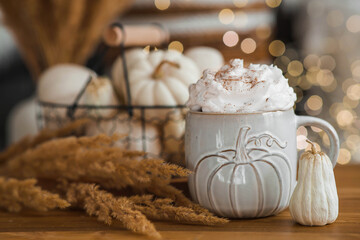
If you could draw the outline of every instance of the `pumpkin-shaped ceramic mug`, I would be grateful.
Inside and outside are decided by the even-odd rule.
[[[291,195],[296,183],[297,160],[296,131],[299,126],[314,126],[322,129],[329,135],[330,143],[330,158],[335,166],[339,151],[339,140],[335,129],[327,122],[318,118],[306,116],[296,116],[292,110],[245,114],[224,114],[189,111],[186,120],[185,149],[187,167],[193,172],[189,177],[189,187],[192,199],[218,215],[231,218],[253,218],[274,215],[288,207]]]

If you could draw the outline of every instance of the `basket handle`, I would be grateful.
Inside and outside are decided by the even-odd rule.
[[[80,98],[82,97],[85,92],[87,87],[95,76],[95,74],[91,73],[90,73],[86,82],[82,88],[79,92],[74,101],[72,105],[68,106],[67,113],[67,117],[68,117],[72,120],[74,120],[74,115],[77,107],[79,103]]]

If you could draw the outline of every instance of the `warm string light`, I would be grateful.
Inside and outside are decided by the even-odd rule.
[[[254,39],[250,38],[245,38],[241,43],[241,49],[244,53],[249,54],[253,53],[256,49],[257,45]]]
[[[233,0],[234,5],[239,8],[242,8],[246,6],[248,2],[248,0]]]
[[[223,36],[223,41],[225,45],[229,47],[233,47],[237,45],[239,41],[239,37],[237,33],[233,31],[227,31]]]
[[[183,44],[181,42],[177,41],[173,41],[169,44],[168,49],[169,49],[178,51],[182,53],[184,49]]]
[[[159,10],[163,10],[161,11],[168,9],[170,6],[170,0],[154,0],[155,7]]]
[[[333,38],[328,38],[324,40],[326,47],[326,54],[322,55],[310,54],[305,57],[302,62],[298,60],[299,58],[298,53],[284,44],[279,40],[272,41],[269,45],[269,53],[275,57],[274,62],[277,66],[283,70],[285,75],[289,79],[289,83],[294,89],[294,91],[297,95],[297,103],[303,101],[303,91],[309,90],[313,86],[319,87],[323,92],[328,93],[334,92],[338,85],[337,81],[334,75],[337,65],[336,60],[331,54],[338,46],[336,42]],[[352,62],[350,69],[353,77],[346,80],[342,83],[341,87],[345,95],[342,102],[335,103],[328,109],[331,116],[339,127],[347,134],[351,131],[357,131],[357,134],[352,133],[346,139],[346,144],[341,147],[341,151],[339,159],[339,164],[346,164],[350,161],[352,156],[358,156],[360,159],[360,152],[359,148],[360,142],[359,129],[352,127],[357,118],[357,113],[353,110],[359,105],[360,97],[360,84],[353,79],[360,77],[360,60],[356,60]],[[305,100],[304,107],[305,111],[310,115],[318,115],[322,113],[324,109],[324,101],[321,95],[313,95]],[[307,139],[309,134],[304,127],[298,130],[297,143],[298,150],[307,150],[309,147],[305,140]],[[311,128],[314,133],[320,134],[320,141],[325,147],[330,147],[330,141],[328,135],[318,128]],[[332,18],[340,14],[336,11],[329,15],[328,24],[335,27],[341,24],[341,19],[337,21]],[[346,43],[353,43],[348,38],[344,38]]]
[[[279,7],[280,3],[281,5],[282,0],[265,0],[266,5],[271,8],[274,8]]]
[[[235,17],[234,12],[230,9],[223,9],[219,12],[218,17],[219,21],[223,24],[228,25],[226,24],[230,24],[234,21]]]
[[[349,17],[347,21],[346,22],[346,27],[349,32],[354,33],[360,32],[360,15],[354,15],[350,17]]]

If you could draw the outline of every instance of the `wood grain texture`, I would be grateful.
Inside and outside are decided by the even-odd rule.
[[[333,224],[322,227],[307,227],[296,224],[292,219],[288,210],[281,213],[277,216],[259,219],[241,220],[232,220],[229,224],[214,227],[190,225],[186,225],[164,222],[156,222],[155,225],[165,239],[180,240],[188,239],[195,240],[203,240],[250,239],[262,239],[260,240],[273,239],[279,240],[286,239],[306,239],[310,240],[317,239],[360,239],[360,165],[350,165],[348,166],[337,166],[335,170],[337,184],[340,201],[340,212],[337,221]],[[146,239],[146,237],[137,235],[123,229],[120,223],[116,223],[110,227],[97,222],[95,218],[89,217],[84,213],[80,211],[54,211],[43,213],[29,211],[16,214],[0,211],[0,240],[21,239],[32,239],[36,240],[47,239],[53,240],[68,239],[121,239],[125,240],[138,239]]]

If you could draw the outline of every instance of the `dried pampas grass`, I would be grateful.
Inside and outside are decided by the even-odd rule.
[[[36,186],[37,180],[35,179],[18,180],[16,179],[5,179],[4,177],[0,177],[0,207],[6,209],[11,212],[19,212],[23,207],[33,209],[40,211],[45,211],[56,208],[67,208],[70,204],[66,201],[60,198],[58,194],[54,194],[47,191],[41,189],[40,187]]]
[[[160,182],[164,184],[169,184],[172,177],[175,176],[183,177],[188,175],[189,171],[178,166],[167,164],[161,159],[144,159],[140,161],[137,159],[145,153],[142,152],[123,150],[116,147],[111,147],[112,143],[118,139],[118,136],[113,136],[100,135],[92,137],[70,137],[51,140],[40,145],[8,160],[2,170],[10,176],[22,178],[36,177],[37,178],[47,178],[55,180],[61,178],[73,181],[80,181],[97,183],[107,188],[122,189],[126,187],[146,186],[150,187],[153,182]]]
[[[84,132],[84,128],[88,121],[87,119],[79,119],[66,125],[62,128],[54,130],[43,129],[43,130],[39,132],[36,136],[32,137],[27,136],[22,139],[18,142],[12,145],[7,149],[3,152],[0,153],[0,163],[22,153],[29,149],[33,148],[42,143],[52,139],[64,137],[72,135],[80,135]]]
[[[68,186],[66,184],[61,187],[66,190],[67,200],[74,206],[82,207],[89,215],[96,216],[98,220],[110,225],[114,219],[119,221],[128,229],[134,232],[142,234],[158,239],[162,237],[157,231],[152,223],[147,219],[167,221],[174,221],[182,223],[208,225],[223,224],[229,221],[228,220],[216,217],[210,214],[200,214],[195,212],[192,208],[176,206],[172,199],[166,198],[158,198],[153,195],[148,195],[125,197],[123,196],[117,197],[110,193],[99,189],[99,187],[93,184],[79,183],[73,183]]]
[[[74,205],[85,209],[89,215],[97,216],[98,220],[104,222],[109,225],[111,225],[113,219],[120,221],[126,228],[134,232],[146,235],[157,239],[161,238],[160,234],[156,230],[153,224],[139,211],[133,209],[133,203],[128,198],[124,197],[117,198],[105,191],[99,190],[98,186],[93,184],[73,183],[67,189],[66,195],[69,202]]]
[[[26,62],[35,79],[37,79],[41,72],[52,65],[60,63],[71,63],[84,64],[98,42],[103,30],[109,22],[121,13],[131,4],[131,0],[35,0],[0,0],[0,7],[3,13],[6,24],[11,28]]]
[[[82,120],[55,132],[41,133],[30,141],[26,148],[21,149],[22,153],[10,154],[1,168],[2,174],[8,177],[31,178],[26,180],[0,178],[0,206],[10,211],[18,211],[25,207],[41,210],[47,210],[57,207],[62,208],[69,205],[82,208],[91,216],[96,216],[98,220],[110,225],[115,220],[121,222],[128,230],[155,238],[162,238],[154,226],[148,219],[156,220],[175,221],[180,223],[210,225],[227,223],[228,220],[216,217],[207,210],[192,202],[179,190],[170,184],[173,177],[186,177],[190,172],[182,167],[167,163],[160,159],[144,159],[144,152],[124,150],[113,146],[114,142],[123,136],[115,135],[111,136],[101,135],[90,137],[67,136],[74,130],[79,130],[86,121]],[[50,188],[65,195],[67,202],[57,195],[43,190],[35,185],[36,179],[62,181],[58,188]]]
[[[219,218],[206,211],[204,211],[201,213],[191,207],[176,206],[175,202],[171,199],[167,198],[155,198],[154,195],[144,195],[142,196],[133,196],[129,198],[134,204],[133,208],[141,212],[150,219],[155,220],[161,220],[174,221],[182,223],[195,224],[206,225],[210,225],[223,224],[228,222],[228,220],[221,218]]]

